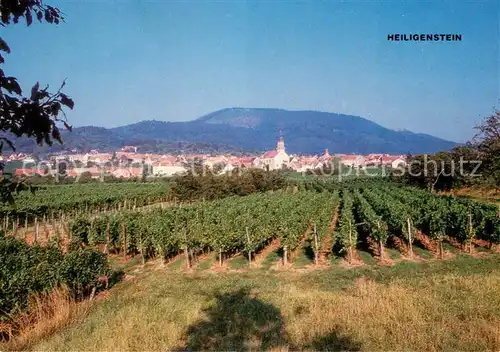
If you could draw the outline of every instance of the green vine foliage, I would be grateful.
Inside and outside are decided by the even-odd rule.
[[[57,215],[61,212],[80,213],[87,213],[93,211],[103,211],[107,208],[126,205],[130,208],[142,206],[165,199],[169,193],[169,187],[167,183],[163,182],[141,184],[129,182],[130,183],[103,184],[99,183],[93,184],[81,184],[37,186],[36,191],[32,192],[28,190],[21,191],[13,196],[16,201],[12,204],[4,203],[0,205],[0,216],[17,216],[22,222],[27,214],[31,221],[34,216],[48,216]]]
[[[35,245],[29,246],[24,242],[13,238],[0,235],[0,255],[2,262],[0,269],[0,321],[6,321],[27,308],[29,296],[37,293],[48,292],[59,286],[66,286],[75,297],[80,298],[89,293],[90,288],[94,286],[98,277],[111,274],[106,255],[89,248],[84,249],[80,248],[65,254],[56,245],[41,246]]]
[[[291,251],[296,247],[313,223],[317,225],[319,237],[325,234],[333,215],[333,210],[338,203],[338,192],[302,192],[296,193],[281,191],[269,193],[257,193],[244,197],[236,196],[214,201],[205,201],[188,205],[172,206],[165,209],[154,209],[140,213],[125,211],[110,215],[102,215],[93,218],[90,235],[91,243],[101,243],[105,239],[106,223],[110,223],[111,246],[118,250],[122,249],[126,241],[127,253],[140,252],[149,256],[156,256],[166,259],[174,256],[187,247],[194,252],[207,251],[221,251],[225,253],[236,253],[242,251],[258,252],[274,238],[280,238],[282,246],[287,246]]]

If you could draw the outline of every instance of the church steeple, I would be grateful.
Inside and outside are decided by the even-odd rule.
[[[279,140],[277,144],[277,152],[285,152],[285,145],[283,136],[280,136]]]

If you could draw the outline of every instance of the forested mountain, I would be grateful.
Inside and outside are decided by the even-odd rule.
[[[109,129],[91,126],[74,128],[72,132],[63,132],[64,144],[38,150],[42,152],[77,149],[84,152],[93,149],[105,151],[113,150],[126,145],[136,145],[141,152],[231,152],[252,151],[257,152],[274,148],[277,138],[281,133],[285,138],[287,151],[291,153],[318,154],[326,148],[333,153],[358,153],[362,154],[375,153],[403,154],[410,153],[429,153],[451,149],[456,143],[428,135],[388,129],[364,118],[355,116],[315,111],[289,111],[280,109],[248,108],[230,108],[217,111],[188,122],[168,122],[153,120],[144,121],[129,125]],[[34,142],[16,139],[16,144],[19,151],[30,152],[35,149]]]

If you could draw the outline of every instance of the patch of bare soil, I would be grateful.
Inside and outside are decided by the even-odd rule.
[[[379,257],[378,260],[378,264],[382,266],[391,266],[395,264],[395,262],[391,257],[389,251],[384,246],[384,257],[382,258]]]
[[[409,249],[405,242],[401,239],[395,235],[391,234],[388,239],[388,244],[392,247],[396,249],[400,252],[402,256],[408,257],[409,255]]]
[[[226,261],[223,260],[222,265],[222,266],[219,265],[219,261],[217,259],[217,261],[213,263],[210,269],[212,271],[217,273],[220,272],[225,272],[229,269]]]
[[[119,255],[115,255],[112,257],[120,258],[116,261],[121,264],[125,263],[129,261],[134,258],[134,255],[130,254],[127,254],[124,258],[123,254],[120,253]]]
[[[333,242],[333,237],[338,218],[339,214],[339,206],[337,206],[334,211],[334,214],[327,233],[321,241],[320,250],[318,254],[318,265],[327,265],[327,259],[332,250]]]
[[[388,239],[388,243],[391,247],[396,249],[401,253],[401,257],[393,262],[395,263],[401,260],[403,260],[415,262],[421,262],[425,260],[419,256],[414,250],[413,252],[413,256],[410,256],[409,247],[406,241],[395,235],[391,234]]]
[[[500,197],[500,188],[491,188],[471,187],[467,188],[455,189],[451,191],[447,192],[440,192],[440,194],[446,195],[459,196],[463,196],[473,198],[477,198],[481,200],[497,201]]]
[[[445,238],[446,242],[447,242],[452,246],[458,250],[464,252],[465,250],[464,246],[454,238],[450,237],[451,236],[446,236]]]
[[[380,259],[380,252],[378,244],[374,241],[372,237],[368,236],[367,235],[366,239],[368,250],[373,257],[378,260]]]
[[[415,231],[415,238],[424,248],[432,253],[435,257],[439,257],[439,252],[438,243],[422,232],[418,230],[419,231]]]
[[[322,263],[318,261],[318,264],[314,264],[314,263],[306,265],[300,268],[296,268],[294,269],[300,272],[302,271],[306,272],[316,270],[324,270],[329,268],[331,266],[326,262]]]
[[[350,264],[347,258],[344,258],[340,259],[339,264],[342,267],[347,269],[360,267],[365,265],[365,264],[361,259],[356,249],[353,249],[353,257]]]
[[[383,247],[383,253],[380,253],[380,248],[378,244],[370,237],[367,237],[367,239],[369,250],[372,254],[378,265],[383,266],[391,266],[396,263],[394,261],[390,256],[390,254],[387,250],[387,248]]]
[[[480,251],[476,250],[476,247],[480,247],[475,244],[475,239],[473,239],[472,242],[472,249],[468,243],[465,247],[464,245],[464,251],[468,254],[472,256],[477,258],[481,258],[486,256],[489,254],[488,253],[484,251]],[[489,248],[487,244],[485,248]]]
[[[490,248],[490,243],[488,241],[480,239],[473,239],[473,244],[477,247]]]
[[[105,300],[111,297],[111,292],[110,294],[109,290],[104,290],[106,291],[101,291],[98,293],[97,294],[94,299],[97,301],[100,301]]]
[[[265,259],[273,252],[277,251],[280,247],[281,246],[280,242],[280,238],[275,238],[272,242],[255,255],[254,260],[255,265],[256,267],[260,267]]]
[[[472,254],[471,252],[470,255],[477,258],[483,258],[489,255],[488,254],[487,252],[483,252],[477,251],[473,248]]]
[[[472,240],[472,247],[470,247],[469,243],[462,244],[459,242],[454,238],[447,236],[445,240],[453,246],[453,247],[462,252],[470,255],[474,257],[483,257],[487,255],[488,254],[484,252],[480,252],[476,251],[475,246],[475,239]]]

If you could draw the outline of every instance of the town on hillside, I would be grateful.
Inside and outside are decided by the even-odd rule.
[[[363,155],[355,154],[330,154],[327,148],[322,155],[306,155],[290,154],[286,153],[284,137],[280,137],[275,150],[271,150],[259,155],[238,156],[229,154],[212,155],[208,154],[183,154],[179,155],[139,153],[136,146],[126,146],[112,153],[103,153],[93,149],[87,153],[79,153],[75,149],[70,153],[53,155],[44,160],[36,160],[32,156],[21,153],[14,153],[1,159],[5,163],[17,162],[19,166],[14,168],[16,176],[53,175],[59,169],[57,165],[65,165],[66,175],[72,177],[78,177],[85,173],[94,179],[107,175],[126,179],[142,177],[146,165],[147,174],[151,176],[166,177],[181,174],[186,171],[186,167],[196,160],[200,161],[203,165],[222,173],[228,173],[237,168],[258,168],[268,170],[286,169],[297,172],[306,172],[324,167],[336,159],[344,166],[353,168],[384,167],[396,168],[406,166],[406,156],[402,155],[374,154]]]

